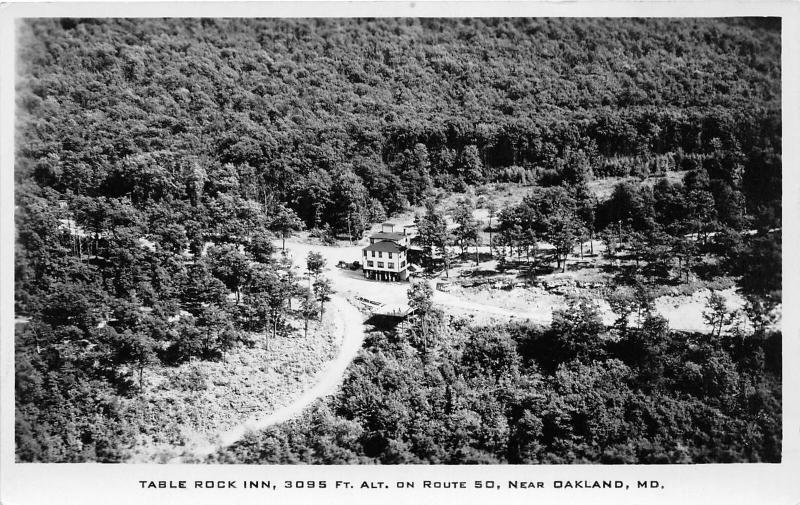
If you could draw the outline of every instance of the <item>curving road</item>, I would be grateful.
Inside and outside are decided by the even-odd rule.
[[[405,283],[387,283],[366,280],[360,273],[331,266],[342,260],[350,262],[361,259],[361,246],[355,244],[351,246],[337,247],[314,245],[288,239],[286,243],[286,252],[301,272],[305,270],[305,261],[309,251],[321,252],[329,267],[327,273],[335,292],[330,302],[339,319],[341,346],[337,355],[318,376],[317,382],[289,404],[264,417],[254,416],[240,424],[214,437],[216,443],[205,443],[189,451],[196,456],[205,456],[230,445],[241,439],[247,432],[263,429],[298,416],[318,399],[334,393],[343,380],[346,369],[361,348],[365,335],[364,318],[360,312],[346,300],[346,296],[358,295],[388,303],[406,303],[409,284]],[[450,294],[434,291],[434,302],[464,313],[481,314],[509,319],[520,315],[513,311],[463,300]]]
[[[231,445],[239,440],[248,432],[263,429],[299,416],[303,411],[318,399],[334,393],[343,380],[346,369],[355,357],[362,345],[365,335],[364,316],[339,293],[331,296],[330,307],[326,311],[335,312],[338,319],[341,344],[337,355],[319,375],[315,384],[305,391],[290,404],[280,408],[266,417],[254,416],[240,424],[216,436],[216,443],[211,443],[192,449],[192,453],[197,456],[209,455],[217,450]],[[305,255],[295,255],[295,262],[305,261]],[[333,275],[332,279],[336,287],[335,279],[339,276]]]
[[[254,416],[242,423],[214,437],[216,443],[204,442],[187,451],[196,456],[203,456],[230,445],[241,439],[247,432],[263,429],[298,416],[318,399],[334,393],[343,380],[347,368],[362,346],[365,335],[364,318],[360,312],[346,300],[346,296],[360,296],[390,304],[406,304],[408,283],[387,283],[367,280],[359,272],[333,267],[341,260],[349,262],[361,259],[361,244],[339,247],[313,245],[289,239],[286,243],[286,252],[301,272],[305,270],[305,259],[310,251],[320,252],[329,266],[326,273],[334,289],[329,310],[337,314],[341,345],[338,354],[319,375],[315,384],[304,392],[291,403],[264,417]],[[525,310],[512,310],[501,307],[466,300],[448,293],[435,290],[433,302],[445,307],[452,313],[467,315],[484,320],[488,318],[504,320],[527,319],[545,324],[549,322],[549,312]],[[701,305],[695,304],[699,307],[695,312],[701,313]]]

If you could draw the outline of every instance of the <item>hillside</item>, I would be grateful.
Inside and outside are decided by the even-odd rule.
[[[376,328],[343,379],[344,389],[300,420],[320,415],[354,437],[311,458],[302,421],[270,429],[295,444],[266,456],[243,445],[212,457],[242,461],[585,462],[775,461],[780,459],[780,332],[775,327],[781,304],[781,23],[771,19],[42,19],[19,23],[15,180],[16,454],[19,461],[125,461],[136,439],[180,443],[169,436],[207,413],[200,407],[167,423],[142,421],[143,404],[170,405],[185,385],[184,399],[225,397],[224,386],[206,384],[230,357],[259,355],[258,374],[284,384],[237,400],[283,406],[324,367],[331,353],[320,351],[306,368],[291,365],[291,355],[270,350],[316,345],[328,309],[344,302],[342,286],[369,282],[358,269],[328,274],[334,265],[311,247],[292,259],[292,236],[305,229],[308,244],[356,244],[374,223],[414,214],[420,241],[419,275],[453,277],[477,274],[508,277],[509,298],[544,278],[581,277],[589,301],[565,294],[563,307],[530,319],[551,322],[551,327],[498,325],[481,328],[444,312],[426,281],[392,290],[419,309],[401,328]],[[699,288],[735,290],[744,309],[730,310],[721,294],[709,292],[701,319],[711,333],[675,331],[655,309],[656,296],[668,291],[688,296]],[[649,419],[620,426],[591,427],[567,405],[544,412],[538,398],[580,405],[591,390],[572,391],[570,384],[608,383],[607,399],[624,398],[620,411],[598,409],[604,419]],[[429,388],[436,405],[449,405],[445,420],[440,408],[424,409],[413,430],[403,421],[388,430],[377,420],[405,414],[410,394],[381,409],[396,379],[380,379],[385,361],[416,390]],[[451,383],[480,395],[464,409],[452,403]],[[447,297],[475,312],[489,310],[457,289]],[[618,317],[611,327],[600,316],[598,300]],[[426,423],[435,422],[442,437],[428,443]],[[370,382],[369,396],[346,395]],[[673,402],[670,417],[656,411],[665,402]],[[227,411],[207,415],[237,424]],[[477,426],[508,426],[485,434]],[[544,395],[530,394],[529,378]]]
[[[287,200],[310,227],[326,222],[339,231],[347,229],[347,208],[351,202],[364,219],[419,201],[428,180],[448,188],[489,180],[559,173],[582,150],[597,173],[617,176],[674,169],[686,155],[703,155],[720,148],[748,153],[763,147],[780,150],[780,23],[770,19],[622,20],[618,19],[144,20],[65,20],[31,20],[20,29],[25,46],[20,53],[18,179],[34,174],[39,182],[63,192],[129,195],[136,168],[124,168],[144,155],[155,156],[169,182],[182,187],[187,165],[198,164],[212,179],[233,178],[246,197]],[[334,202],[333,195],[345,196],[343,203]]]

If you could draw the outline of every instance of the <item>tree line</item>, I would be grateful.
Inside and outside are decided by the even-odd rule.
[[[782,289],[780,171],[780,157],[773,157],[762,173],[771,174],[772,185],[757,191],[743,179],[744,164],[730,161],[731,153],[719,153],[685,172],[681,180],[658,178],[657,182],[629,181],[616,184],[608,197],[600,200],[589,188],[591,173],[587,166],[573,165],[571,182],[554,185],[533,187],[521,202],[501,208],[482,195],[475,199],[468,196],[458,200],[453,208],[445,209],[433,198],[427,199],[425,211],[417,217],[423,264],[434,270],[443,268],[448,277],[454,248],[459,248],[462,261],[498,258],[500,269],[517,269],[529,281],[540,274],[566,270],[570,255],[594,255],[594,242],[602,241],[605,258],[618,262],[612,269],[617,284],[658,286],[686,283],[693,279],[713,280],[722,276],[732,277],[749,302],[764,309],[766,318],[780,304]],[[477,207],[485,207],[489,222],[480,223],[473,215]],[[481,231],[488,232],[488,243],[483,242]],[[451,217],[453,226],[448,225],[447,212]],[[469,248],[473,248],[475,258],[470,258]]]
[[[661,174],[674,168],[697,174],[696,194],[670,186],[649,206],[648,187],[620,190],[617,201],[630,200],[625,216],[610,215],[596,204],[593,230],[600,234],[611,222],[644,234],[652,223],[688,222],[679,207],[697,201],[735,231],[780,227],[780,25],[771,19],[623,20],[495,20],[35,19],[20,23],[15,174],[16,456],[23,461],[120,461],[139,431],[129,407],[143,388],[150,367],[217,358],[237,345],[266,345],[279,333],[307,331],[331,295],[317,258],[307,258],[308,280],[302,279],[277,249],[293,232],[305,228],[324,240],[360,236],[369,223],[428,199],[431,186],[453,191],[489,181],[508,180],[571,196],[584,176]],[[753,238],[743,232],[739,257],[760,267],[749,276],[755,290],[773,289],[775,264],[756,259],[780,256],[780,246],[765,232]],[[563,212],[577,211],[588,224],[580,195],[559,200]],[[461,213],[462,248],[478,235],[467,213]]]
[[[192,360],[217,360],[236,347],[267,347],[279,335],[308,336],[309,326],[320,318],[333,290],[324,274],[325,260],[316,252],[306,259],[305,278],[280,250],[280,239],[303,224],[283,206],[268,214],[258,205],[238,200],[222,189],[200,195],[193,206],[189,198],[169,202],[146,200],[140,208],[133,199],[54,194],[51,188],[20,186],[26,196],[18,214],[16,270],[16,429],[17,457],[24,461],[117,461],[125,458],[138,429],[135,417],[136,404],[143,399],[145,376],[152,367],[169,367]],[[204,224],[176,219],[181,208],[192,208],[193,218],[206,220]],[[297,331],[296,322],[301,321],[303,331]]]
[[[409,289],[409,300],[416,310],[410,324],[371,333],[338,395],[307,410],[302,417],[250,435],[208,458],[207,462],[275,464],[549,464],[582,463],[649,464],[747,462],[779,462],[781,458],[781,332],[732,322],[730,310],[710,299],[705,320],[715,326],[719,316],[728,320],[720,329],[709,334],[676,332],[653,310],[652,299],[642,296],[630,306],[639,308],[638,318],[622,318],[609,328],[602,323],[595,300],[572,298],[566,308],[556,311],[549,328],[523,323],[471,328],[465,321],[449,320],[430,301],[430,286],[419,284]]]
[[[745,178],[770,181],[763,165],[780,150],[780,22],[767,19],[667,19],[283,20],[33,20],[23,23],[18,98],[21,140],[16,169],[18,181],[31,178],[62,193],[159,198],[166,188],[198,187],[204,179],[235,189],[242,199],[262,202],[266,209],[281,201],[311,229],[330,227],[334,234],[359,236],[367,224],[423,200],[430,185],[452,190],[487,181],[543,183],[568,179],[572,165],[587,163],[596,176],[644,175],[672,170],[722,151],[745,157]],[[151,185],[132,195],[132,179],[147,179]]]

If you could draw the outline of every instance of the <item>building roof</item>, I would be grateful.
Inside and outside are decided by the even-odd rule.
[[[404,318],[415,310],[411,308],[406,304],[384,304],[372,310],[373,315],[379,315],[384,316]]]
[[[367,246],[362,250],[367,251],[394,252],[400,252],[405,250],[405,248],[392,241],[380,241],[374,243]]]
[[[408,236],[404,233],[394,232],[378,232],[371,235],[370,239],[383,240],[387,240],[398,241]]]

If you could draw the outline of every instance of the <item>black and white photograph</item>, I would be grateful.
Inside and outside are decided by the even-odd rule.
[[[154,462],[290,464],[647,464],[781,462],[781,21],[775,18],[640,18],[104,19],[44,18],[18,22],[15,169],[15,455],[17,462]]]
[[[447,467],[454,481],[425,481],[426,488],[585,488],[636,486],[637,480],[469,480],[457,468],[535,469],[702,468],[784,468],[798,425],[786,422],[784,373],[800,357],[786,353],[783,255],[784,211],[797,214],[796,196],[785,194],[785,19],[778,15],[614,16],[506,15],[362,15],[203,15],[184,8],[185,15],[22,16],[15,19],[9,143],[7,240],[14,264],[4,265],[14,357],[4,355],[4,406],[5,467],[68,469],[77,463],[105,468],[156,468],[140,488],[180,488],[179,481],[158,481],[158,469],[298,468],[297,480],[245,481],[243,486],[303,488],[302,492],[356,492],[356,488],[413,488],[416,482],[331,480],[329,469]],[[664,489],[657,479],[637,486]]]

